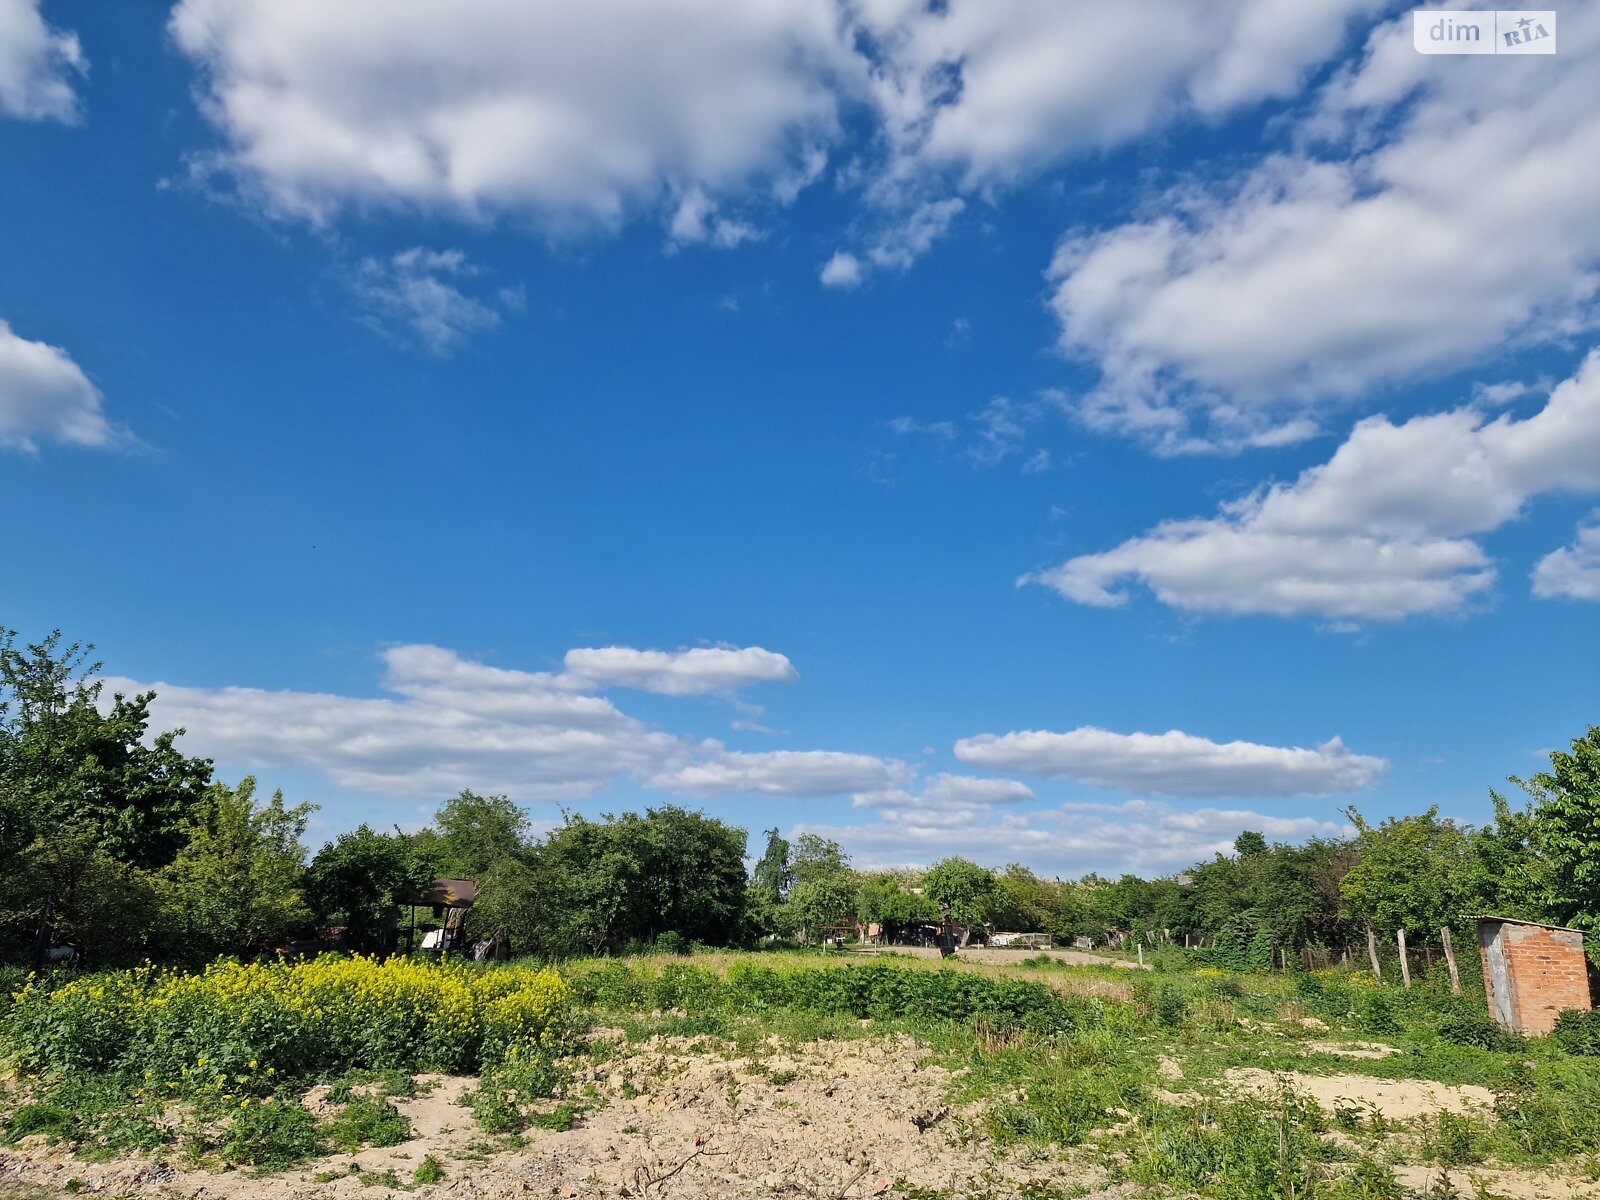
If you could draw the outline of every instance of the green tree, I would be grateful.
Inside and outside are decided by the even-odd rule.
[[[993,872],[961,857],[949,857],[934,865],[923,879],[924,894],[949,918],[970,926],[984,924],[1001,899],[1000,888]]]
[[[790,861],[790,878],[795,885],[844,874],[849,870],[849,858],[843,853],[838,842],[808,833],[800,835],[793,846]]]
[[[1526,823],[1510,820],[1509,806],[1497,805],[1497,815],[1506,831],[1543,851],[1549,860],[1544,871],[1523,861],[1519,882],[1525,894],[1519,898],[1534,904],[1546,904],[1554,920],[1586,929],[1600,929],[1600,727],[1590,726],[1584,735],[1570,742],[1570,751],[1552,751],[1549,769],[1526,779],[1510,778],[1533,799],[1532,821]]]
[[[852,922],[855,917],[857,890],[851,874],[847,871],[817,876],[795,885],[786,903],[790,918],[801,932],[802,940],[808,940],[811,935],[820,936],[842,925]]]
[[[122,916],[107,925],[101,918],[113,907],[130,916],[143,910],[134,895],[145,886],[136,872],[160,868],[171,861],[185,841],[185,827],[211,778],[210,761],[184,756],[174,746],[181,729],[148,737],[151,693],[105,700],[87,646],[63,643],[59,630],[34,645],[19,646],[14,631],[0,628],[0,938],[28,947],[37,966],[54,937],[98,941],[113,927],[128,932]]]
[[[169,954],[199,960],[226,953],[241,954],[263,950],[290,938],[307,924],[311,915],[301,890],[306,850],[300,842],[313,807],[305,804],[287,809],[279,791],[264,805],[256,803],[256,779],[246,776],[234,790],[217,783],[208,788],[200,809],[187,823],[188,841],[173,862],[159,872],[162,909],[161,926]]]
[[[1468,831],[1450,819],[1439,819],[1437,805],[1418,815],[1388,819],[1373,827],[1353,807],[1345,812],[1357,829],[1357,859],[1343,879],[1343,898],[1352,916],[1379,931],[1390,935],[1402,927],[1418,937],[1435,938],[1442,925],[1459,925],[1462,917],[1482,909],[1485,880]]]
[[[903,869],[856,873],[857,886],[855,908],[861,921],[880,923],[891,934],[905,927],[930,923],[939,920],[939,909],[927,897],[911,890],[911,874]]]
[[[81,828],[35,839],[18,855],[15,873],[6,875],[0,901],[0,923],[26,929],[36,970],[43,965],[45,951],[52,941],[79,949],[84,966],[99,967],[131,965],[147,957],[148,934],[156,922],[159,896],[149,873],[110,856],[92,833]]]
[[[529,887],[541,890],[535,952],[551,956],[619,950],[631,943],[653,943],[661,933],[674,932],[689,941],[726,945],[737,938],[743,924],[747,881],[744,867],[745,831],[675,805],[594,821],[573,814],[528,856],[528,873],[518,876]]]
[[[1238,835],[1234,842],[1235,855],[1243,858],[1264,854],[1268,851],[1268,844],[1263,834],[1259,831],[1245,830]]]
[[[781,837],[778,828],[766,830],[764,853],[751,870],[751,889],[753,897],[757,896],[774,906],[780,902],[793,882],[790,864],[790,843]]]
[[[397,903],[427,888],[436,876],[435,865],[419,852],[412,839],[401,833],[379,834],[364,823],[355,830],[341,835],[318,851],[305,875],[305,896],[320,923],[345,926],[347,943],[354,949],[368,951],[386,950],[393,945]]]
[[[784,898],[793,884],[789,861],[790,845],[775,828],[765,831],[765,848],[762,856],[752,868],[747,899],[746,917],[749,930],[754,937],[769,934],[787,935],[793,932],[793,924],[784,904]]]
[[[181,755],[174,744],[182,729],[147,738],[152,691],[129,698],[117,692],[102,713],[102,683],[93,679],[101,664],[88,662],[90,647],[62,644],[59,630],[40,642],[18,649],[15,632],[0,628],[0,846],[19,849],[36,838],[70,829],[85,831],[111,858],[149,870],[169,863],[183,843],[185,823],[196,808],[212,774],[210,761]]]
[[[436,870],[446,877],[478,880],[501,861],[518,857],[525,851],[529,827],[527,814],[504,795],[483,796],[464,790],[438,810],[434,822],[435,839],[431,848]]]

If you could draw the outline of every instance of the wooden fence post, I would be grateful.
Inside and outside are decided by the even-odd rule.
[[[1381,979],[1381,968],[1377,951],[1377,943],[1374,931],[1369,926],[1366,932],[1368,953],[1373,973],[1376,979]]]
[[[1399,952],[1400,966],[1404,987],[1409,990],[1411,983],[1406,944],[1405,930],[1401,927],[1397,932],[1397,943]]]
[[[1461,986],[1457,963],[1453,949],[1451,929],[1446,926],[1441,929],[1442,943],[1451,982],[1452,992],[1457,995],[1461,995]]]

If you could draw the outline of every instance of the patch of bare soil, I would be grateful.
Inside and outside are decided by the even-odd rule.
[[[1260,1095],[1274,1095],[1285,1083],[1330,1111],[1342,1105],[1378,1113],[1388,1120],[1402,1121],[1443,1111],[1483,1114],[1493,1108],[1493,1095],[1485,1088],[1473,1085],[1448,1085],[1416,1079],[1391,1080],[1353,1074],[1320,1076],[1290,1072],[1273,1072],[1256,1068],[1238,1068],[1228,1071],[1223,1079],[1237,1091]]]
[[[1098,1170],[1020,1148],[997,1149],[971,1127],[976,1112],[950,1109],[944,1099],[956,1076],[924,1061],[925,1053],[911,1038],[897,1037],[787,1045],[771,1040],[738,1054],[731,1044],[709,1039],[657,1039],[618,1047],[615,1056],[580,1073],[575,1090],[594,1089],[589,1109],[569,1132],[532,1131],[522,1147],[484,1155],[483,1138],[461,1100],[474,1080],[432,1077],[433,1089],[396,1104],[412,1123],[414,1138],[400,1146],[335,1155],[273,1177],[176,1169],[141,1160],[87,1165],[37,1141],[0,1153],[0,1178],[60,1188],[76,1178],[80,1194],[160,1197],[164,1200],[310,1200],[314,1197],[376,1200],[403,1195],[495,1199],[516,1196],[681,1198],[691,1200],[852,1200],[901,1194],[896,1182],[1001,1200],[1017,1196],[1027,1184],[1096,1187],[1104,1181]],[[444,1182],[411,1188],[410,1176],[429,1153],[444,1166]],[[385,1178],[402,1180],[403,1189],[379,1181]]]
[[[1379,1043],[1364,1042],[1342,1043],[1327,1041],[1306,1041],[1303,1045],[1307,1051],[1348,1058],[1372,1060],[1386,1058],[1403,1053],[1399,1048]]]
[[[1439,1168],[1412,1166],[1397,1166],[1393,1170],[1400,1183],[1420,1195],[1450,1195],[1465,1200],[1477,1200],[1481,1196],[1502,1200],[1593,1200],[1600,1195],[1600,1183],[1551,1172],[1547,1169],[1506,1169],[1475,1167],[1447,1171],[1449,1189],[1444,1186]]]

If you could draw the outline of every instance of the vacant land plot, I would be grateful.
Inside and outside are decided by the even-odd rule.
[[[1372,986],[1357,975],[1252,976],[1188,969],[1141,972],[1039,959],[961,965],[838,956],[713,954],[571,965],[557,971],[325,959],[298,967],[219,965],[201,976],[142,971],[26,990],[0,1015],[9,1072],[0,1106],[0,1197],[118,1196],[260,1200],[294,1197],[763,1197],[930,1200],[1188,1195],[1222,1198],[1600,1197],[1600,1066],[1548,1040],[1532,1044],[1502,1036],[1469,1000]]]

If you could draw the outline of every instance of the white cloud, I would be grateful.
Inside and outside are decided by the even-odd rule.
[[[854,806],[875,810],[882,821],[928,825],[967,825],[987,817],[996,806],[1012,805],[1033,799],[1035,793],[1025,784],[1016,780],[942,774],[930,776],[916,791],[898,787],[853,795]]]
[[[0,0],[0,114],[28,120],[76,121],[80,110],[75,84],[88,67],[76,34],[51,28],[41,16],[39,0]]]
[[[824,265],[819,275],[820,281],[826,287],[842,289],[851,289],[861,285],[865,276],[865,266],[855,255],[842,251],[833,254]]]
[[[1102,382],[1079,409],[1091,428],[1136,435],[1167,454],[1296,441],[1315,432],[1321,408],[1358,399],[1377,386],[1460,370],[1511,340],[1556,340],[1593,321],[1600,271],[1600,115],[1600,11],[1586,7],[1563,15],[1561,61],[1539,71],[1505,70],[1506,60],[1418,56],[1411,47],[1410,12],[1375,35],[1360,66],[1337,77],[1296,132],[1305,145],[1329,144],[1327,157],[1305,149],[1272,157],[1244,176],[1212,189],[1185,184],[1148,205],[1157,215],[1105,231],[1071,233],[1062,243],[1050,272],[1064,349],[1098,363]]]
[[[671,652],[614,646],[568,650],[564,662],[567,673],[603,685],[625,686],[666,695],[681,696],[730,691],[749,684],[777,682],[788,683],[798,680],[798,673],[786,656],[760,647],[721,647],[684,649]]]
[[[840,251],[822,271],[828,286],[856,286],[870,269],[904,269],[942,236],[968,203],[1069,160],[1131,141],[1178,119],[1212,116],[1296,91],[1307,72],[1339,49],[1352,22],[1381,7],[1379,0],[1220,0],[1203,11],[1181,0],[1157,0],[1094,11],[1027,0],[784,0],[733,6],[702,0],[551,0],[535,5],[473,0],[445,6],[414,0],[275,0],[180,0],[170,21],[175,42],[200,70],[203,109],[223,140],[209,167],[235,177],[273,212],[324,222],[346,210],[399,205],[475,219],[511,215],[551,232],[610,226],[645,213],[665,222],[671,244],[733,245],[759,234],[740,209],[783,206],[822,175],[849,111],[868,114],[877,144],[846,171],[870,204],[854,250]]]
[[[1066,732],[1030,731],[979,735],[956,742],[955,754],[962,762],[984,768],[1071,779],[1094,786],[1170,796],[1201,797],[1278,797],[1327,794],[1364,788],[1374,783],[1388,765],[1382,758],[1352,754],[1337,737],[1313,749],[1271,746],[1239,741],[1222,744],[1181,732],[1120,734],[1088,726]]]
[[[1018,458],[1023,473],[1034,473],[1049,468],[1056,460],[1049,449],[1031,444],[1039,430],[1068,411],[1068,405],[1060,391],[1046,389],[1030,399],[1015,400],[1005,396],[995,396],[979,408],[966,415],[966,425],[959,427],[952,421],[924,421],[908,416],[893,418],[884,423],[891,432],[902,438],[925,438],[942,449],[961,441],[957,454],[975,467],[994,467]]]
[[[1533,574],[1533,593],[1540,597],[1600,601],[1600,511],[1596,511],[1578,529],[1573,543],[1550,553],[1539,561]]]
[[[734,230],[709,215],[725,203],[758,195],[781,205],[821,171],[825,148],[838,131],[841,97],[860,91],[863,65],[850,48],[833,0],[787,0],[730,6],[706,0],[550,0],[537,4],[482,0],[442,4],[414,0],[273,0],[181,0],[170,21],[174,40],[202,72],[204,110],[226,142],[214,165],[242,181],[274,212],[323,222],[344,209],[400,205],[479,220],[508,214],[557,233],[613,225],[635,214],[687,215],[677,234]]]
[[[863,754],[829,751],[732,752],[717,748],[713,758],[657,774],[649,780],[652,786],[688,795],[707,797],[747,793],[795,797],[840,795],[889,789],[909,779],[911,771],[905,763]]]
[[[35,452],[42,441],[94,448],[111,447],[120,439],[103,414],[101,393],[64,350],[18,336],[5,321],[0,320],[0,446]]]
[[[1273,97],[1295,95],[1308,71],[1338,51],[1352,23],[1384,7],[1382,0],[1222,0],[1201,7],[1178,0],[1151,0],[1096,9],[1023,0],[955,0],[935,6],[916,0],[864,0],[856,5],[861,31],[874,50],[873,97],[887,147],[884,161],[861,173],[865,196],[879,214],[859,235],[866,261],[877,268],[903,269],[940,237],[963,208],[962,196],[990,197],[1066,162],[1128,143],[1178,120],[1213,117]]]
[[[1276,840],[1298,841],[1313,837],[1348,836],[1349,826],[1310,815],[1286,817],[1246,810],[1206,808],[1186,809],[1150,800],[1132,800],[1119,804],[1069,804],[1028,813],[996,814],[980,810],[953,822],[944,811],[884,813],[879,823],[857,826],[801,823],[793,833],[811,832],[840,841],[858,867],[926,866],[955,852],[993,867],[1018,861],[1040,872],[1074,876],[1094,871],[1111,877],[1128,871],[1147,875],[1173,872],[1232,849],[1233,840],[1245,829],[1257,830]]]
[[[969,190],[1009,184],[1083,153],[1112,148],[1184,115],[1212,114],[1297,91],[1306,72],[1340,48],[1351,20],[1383,8],[1377,0],[1231,0],[1198,8],[1181,0],[1156,0],[1094,9],[1017,0],[954,0],[936,7],[913,0],[870,0],[862,5],[864,22],[885,48],[876,93],[895,150],[897,170],[949,171]]]
[[[511,794],[519,799],[571,799],[593,794],[621,775],[643,775],[686,758],[685,744],[621,713],[607,699],[583,693],[582,684],[560,676],[489,667],[438,647],[410,645],[386,650],[384,688],[398,699],[236,687],[207,688],[108,680],[108,690],[156,690],[155,719],[162,727],[182,726],[187,750],[247,768],[317,767],[339,786],[395,796],[437,798],[465,787]]]
[[[500,312],[487,301],[468,295],[462,287],[484,272],[468,262],[461,250],[434,251],[414,246],[385,259],[365,258],[359,263],[349,284],[365,310],[366,320],[381,332],[417,342],[434,355],[448,354],[474,333],[499,325]],[[517,292],[502,292],[496,301],[501,304],[519,308]]]
[[[184,727],[186,750],[246,769],[312,768],[322,771],[336,785],[370,793],[435,800],[465,787],[508,794],[518,799],[583,799],[625,778],[682,795],[826,796],[894,788],[911,777],[904,763],[866,755],[821,750],[765,753],[731,752],[715,741],[696,742],[653,729],[626,714],[593,689],[614,683],[675,695],[697,694],[755,681],[793,678],[787,658],[765,651],[575,651],[569,657],[581,670],[549,674],[494,667],[432,645],[401,645],[384,650],[383,698],[242,687],[205,688],[108,678],[108,692],[156,690],[155,721],[162,727]]]
[[[1538,494],[1600,492],[1600,354],[1598,350],[1552,392],[1542,410],[1522,420],[1470,406],[1394,424],[1382,416],[1361,421],[1327,463],[1223,506],[1218,517],[1168,522],[1107,552],[1078,556],[1023,581],[1044,583],[1072,601],[1101,606],[1125,604],[1129,581],[1146,584],[1163,603],[1194,612],[1393,620],[1416,614],[1454,612],[1492,588],[1496,570],[1473,536],[1509,523]]]
[[[695,188],[681,199],[668,227],[670,242],[673,247],[701,244],[708,244],[717,248],[730,249],[748,241],[759,240],[762,236],[760,231],[748,222],[719,215],[715,203],[700,190]]]
[[[1016,401],[1004,396],[996,396],[982,408],[970,414],[968,419],[974,425],[974,440],[966,454],[978,465],[991,466],[1026,452],[1033,429],[1065,408],[1060,393],[1045,391],[1032,400]],[[1050,464],[1049,450],[1037,448],[1024,459],[1023,470],[1029,472],[1045,468]]]

